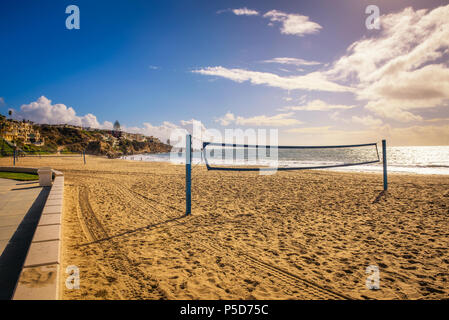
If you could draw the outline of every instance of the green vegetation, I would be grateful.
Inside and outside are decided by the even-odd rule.
[[[11,172],[0,172],[0,178],[16,180],[21,181],[29,181],[38,180],[39,178],[40,177],[36,174],[27,173]]]
[[[143,141],[132,140],[134,136],[130,136],[124,132],[98,129],[88,130],[80,127],[64,125],[33,124],[33,130],[39,133],[44,145],[39,145],[31,144],[19,139],[9,143],[0,138],[0,156],[11,156],[14,152],[14,145],[17,145],[17,155],[42,155],[59,153],[64,155],[73,154],[80,154],[85,151],[87,155],[101,155],[113,158],[125,155],[144,153],[170,152],[171,146],[163,143],[158,139],[154,137],[148,137]],[[7,121],[13,121],[20,127],[20,122],[7,119],[4,116],[0,118],[0,137],[2,136]],[[121,125],[116,121],[115,127],[119,129]]]
[[[50,147],[46,145],[42,146],[37,146],[30,144],[24,144],[19,147],[25,152],[31,154],[48,154],[55,153],[55,149]]]
[[[12,155],[14,151],[12,147],[2,138],[0,138],[0,156]]]

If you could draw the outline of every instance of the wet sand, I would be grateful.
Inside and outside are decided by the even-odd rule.
[[[65,173],[62,273],[62,299],[373,299],[449,299],[449,176],[389,175],[389,193],[382,195],[382,178],[380,174],[347,173],[324,171],[279,172],[274,175],[261,176],[256,173],[208,172],[203,165],[194,167],[192,186],[192,215],[185,218],[185,167],[177,165],[87,157],[87,165],[83,164],[82,158],[20,158],[17,166],[50,166]],[[65,267],[77,265],[80,271],[80,290],[70,290],[65,287]],[[371,265],[378,266],[380,274],[379,291],[366,288],[366,268]],[[10,165],[11,159],[0,159],[0,165]]]

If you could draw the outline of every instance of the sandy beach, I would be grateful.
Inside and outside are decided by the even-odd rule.
[[[192,185],[192,215],[184,218],[184,165],[117,160],[88,156],[86,166],[80,157],[21,158],[16,165],[29,167],[50,166],[65,173],[65,187],[61,281],[63,299],[369,299],[449,299],[449,176],[403,175],[389,175],[389,192],[382,196],[382,178],[380,174],[345,173],[325,171],[279,172],[275,175],[261,176],[256,173],[208,172],[203,165],[194,167]],[[76,265],[80,271],[80,290],[68,290],[64,284],[66,266]],[[380,290],[368,290],[366,286],[366,268],[371,265],[379,266],[380,274]],[[11,158],[0,159],[0,165],[11,165]]]

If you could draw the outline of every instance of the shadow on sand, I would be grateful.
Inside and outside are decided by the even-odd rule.
[[[134,229],[126,231],[107,237],[94,241],[87,243],[81,244],[77,246],[74,247],[77,248],[106,241],[123,236],[147,229],[151,229],[153,228],[162,226],[171,222],[177,221],[182,219],[186,217],[184,214],[183,216],[181,216],[164,221],[157,223],[148,225]]]
[[[389,191],[383,190],[377,195],[377,196],[375,200],[371,203],[375,204],[379,202],[382,198],[383,196],[386,199],[388,192]]]

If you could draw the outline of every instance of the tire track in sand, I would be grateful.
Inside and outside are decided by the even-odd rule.
[[[301,290],[302,292],[319,299],[326,300],[346,300],[351,298],[339,293],[321,286],[311,281],[304,279],[299,276],[282,269],[274,265],[264,262],[238,250],[237,256],[245,258],[246,262],[253,268],[259,271],[272,275],[287,284],[295,287]],[[157,202],[156,200],[141,194],[132,188],[127,191],[137,195],[146,200]],[[211,244],[209,244],[211,250],[218,254],[223,254],[223,250]],[[235,261],[240,259],[231,259]],[[226,255],[230,255],[229,253],[225,253]]]
[[[213,252],[218,255],[225,255],[233,262],[237,261],[240,265],[249,266],[255,270],[272,276],[280,280],[286,285],[295,287],[308,296],[324,300],[332,300],[351,299],[351,298],[339,293],[321,286],[315,283],[290,272],[282,269],[272,264],[263,261],[238,250],[235,254],[232,254],[214,244],[202,242],[201,247],[207,247]],[[96,217],[89,203],[88,194],[86,187],[80,189],[80,205],[83,212],[89,212],[83,215],[87,228],[94,239],[98,240],[108,237],[106,231]],[[135,272],[130,266],[126,267],[122,265],[118,265],[114,259],[109,264],[113,269],[128,274]],[[132,189],[125,191],[136,195],[147,201],[158,202]],[[128,280],[126,284],[133,296],[139,296],[140,291],[135,290],[133,285]],[[130,263],[128,257],[121,252],[116,245],[114,248],[123,258],[119,260],[125,260]],[[112,179],[108,179],[124,193],[125,188]],[[144,276],[140,270],[137,272]],[[151,205],[149,206],[156,210],[156,208]],[[166,296],[162,291],[161,296]],[[245,260],[243,263],[241,258]],[[154,285],[151,287],[154,289]],[[233,257],[235,255],[238,257]]]
[[[125,285],[126,291],[125,297],[137,299],[142,298],[142,293],[149,293],[154,294],[150,297],[162,299],[167,297],[164,291],[160,289],[156,280],[145,274],[138,268],[136,263],[131,260],[120,248],[118,243],[112,240],[108,243],[98,242],[99,246],[103,251],[106,257],[103,260],[115,274],[122,275],[118,280]],[[107,232],[96,216],[90,204],[88,190],[88,186],[81,186],[79,192],[79,203],[81,211],[82,219],[88,234],[87,236],[94,242],[109,237]],[[110,253],[108,251],[112,251],[112,257],[107,257]],[[123,291],[118,294],[123,296]],[[102,268],[104,273],[108,271]]]
[[[88,186],[80,186],[79,191],[79,204],[81,211],[81,215],[88,234],[86,235],[90,241],[97,241],[102,238],[109,237],[107,232],[99,221],[91,207],[88,196]]]
[[[249,266],[258,271],[261,271],[268,275],[274,276],[286,284],[298,288],[302,293],[306,293],[308,296],[317,298],[321,300],[348,300],[352,298],[321,286],[315,283],[290,272],[251,256],[237,249],[233,248],[236,252],[237,259],[230,257],[233,255],[212,243],[205,244],[203,241],[200,246],[207,247],[218,255],[226,255],[233,262],[237,261],[240,265]],[[239,259],[240,257],[245,258],[244,262]]]
[[[133,195],[138,197],[131,197],[138,201],[143,205],[141,206],[136,206],[136,208],[133,208],[133,212],[137,213],[140,217],[146,219],[148,212],[142,209],[143,207],[147,207],[151,209],[156,213],[162,214],[164,218],[169,219],[174,217],[169,216],[167,212],[175,211],[176,212],[183,212],[183,210],[167,204],[165,202],[166,199],[154,199],[150,197],[146,196],[135,190],[137,185],[137,184],[132,185],[130,188],[126,188],[123,184],[116,180],[112,178],[104,177],[97,177],[93,176],[88,178],[104,181],[105,180],[109,181],[110,185],[113,185],[120,194],[126,199],[126,195]],[[166,209],[162,210],[154,205],[147,202],[149,201],[159,205],[166,206]],[[156,222],[161,222],[165,220],[163,220]]]

